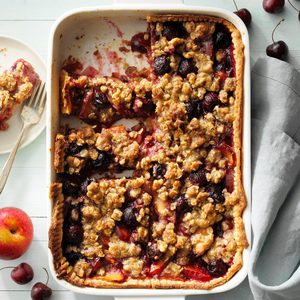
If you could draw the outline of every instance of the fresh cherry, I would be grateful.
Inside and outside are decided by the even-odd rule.
[[[284,61],[287,56],[289,50],[287,44],[283,41],[282,40],[275,42],[274,39],[274,33],[277,28],[280,24],[280,23],[284,21],[284,19],[282,19],[275,27],[273,30],[272,35],[272,39],[273,43],[266,47],[266,54],[271,57],[273,57]]]
[[[34,300],[42,300],[46,298],[49,298],[52,294],[52,290],[46,285],[40,282],[36,282],[38,283],[35,283],[31,290],[31,298]]]
[[[0,271],[6,269],[10,269],[12,268],[11,275],[12,280],[21,285],[26,284],[32,280],[34,275],[32,267],[29,264],[25,263],[21,263],[15,267],[5,267],[1,268]]]
[[[251,21],[252,21],[252,17],[250,11],[247,9],[246,8],[238,9],[237,5],[235,0],[233,0],[235,7],[236,7],[236,11],[234,13],[240,17],[245,24],[246,26],[250,25]]]
[[[47,275],[47,279],[46,284],[42,283],[43,282],[38,282],[34,284],[31,290],[31,298],[34,300],[42,300],[46,298],[49,298],[52,294],[52,290],[51,288],[47,286],[49,279],[49,275],[46,269],[44,268],[43,268],[45,271]]]
[[[276,12],[280,10],[284,7],[285,3],[285,0],[263,0],[263,6],[264,10],[268,12],[268,13],[272,13]]]
[[[292,1],[288,0],[289,4],[298,12],[298,19],[300,22],[300,10],[295,7],[291,2]]]

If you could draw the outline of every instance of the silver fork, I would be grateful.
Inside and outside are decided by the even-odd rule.
[[[14,160],[21,141],[24,133],[27,128],[35,124],[39,121],[45,106],[46,98],[45,83],[40,83],[35,89],[29,101],[25,102],[21,112],[21,118],[23,122],[23,125],[17,141],[8,158],[5,165],[2,170],[0,177],[0,194],[2,193],[8,177]]]

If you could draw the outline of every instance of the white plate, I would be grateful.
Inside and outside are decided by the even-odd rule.
[[[6,36],[0,36],[0,73],[10,68],[17,59],[22,58],[27,61],[33,66],[35,70],[39,75],[42,81],[46,81],[46,68],[45,64],[38,54],[28,45],[20,41],[10,37]],[[2,154],[10,152],[14,145],[21,130],[22,124],[20,116],[20,106],[14,110],[13,115],[8,121],[9,127],[6,131],[0,131],[0,154]],[[40,121],[35,125],[29,128],[24,134],[20,147],[26,146],[36,139],[45,127],[46,123],[46,110],[44,110],[43,114]]]

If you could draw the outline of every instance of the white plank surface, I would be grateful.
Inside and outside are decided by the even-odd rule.
[[[45,132],[43,132],[31,145],[19,151],[5,189],[0,198],[1,206],[16,206],[25,210],[32,218],[35,230],[34,240],[28,252],[20,260],[9,262],[0,260],[0,266],[14,265],[22,261],[27,261],[33,266],[35,273],[34,281],[42,281],[46,278],[42,267],[48,265],[47,254],[47,219],[45,191],[45,161],[46,157]],[[83,6],[107,5],[111,1],[95,0],[0,0],[0,35],[10,35],[26,42],[39,52],[46,61],[49,32],[54,20],[64,12],[70,9]],[[239,7],[246,7],[252,12],[253,22],[249,30],[251,43],[251,56],[254,60],[261,55],[265,55],[265,48],[271,40],[272,29],[281,18],[287,19],[278,30],[276,34],[276,39],[282,39],[288,44],[291,51],[290,61],[300,70],[300,41],[299,36],[300,24],[297,18],[297,13],[288,6],[280,14],[272,15],[265,13],[261,6],[262,0],[247,1],[243,0],[237,0]],[[0,275],[0,300],[17,299],[30,299],[30,290],[33,283],[22,286],[16,284],[9,279],[9,271],[2,271]],[[69,299],[108,300],[112,297],[92,297],[84,296],[65,291],[51,279],[49,284],[53,289],[53,295],[51,299],[56,300]],[[231,10],[235,10],[232,0],[185,0],[186,4],[198,4],[225,8]],[[206,297],[191,297],[190,299],[208,299],[212,300],[223,299],[222,295]],[[242,299],[241,288],[236,288],[236,299]],[[4,165],[7,155],[1,155],[0,160],[0,168]],[[295,1],[296,5],[300,7],[300,3]]]

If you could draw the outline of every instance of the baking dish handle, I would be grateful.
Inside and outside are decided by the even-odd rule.
[[[129,296],[121,297],[123,296],[118,296],[113,299],[118,300],[185,300],[185,296],[165,296],[161,295],[163,296],[140,296],[134,297],[136,296],[128,297]]]
[[[146,5],[157,4],[162,4],[162,3],[170,5],[177,4],[181,4],[185,3],[183,1],[185,0],[172,0],[164,2],[161,0],[147,0],[149,1],[144,1],[148,4]],[[140,1],[142,0],[115,0],[113,1],[115,5],[128,4],[139,4],[144,3]]]

